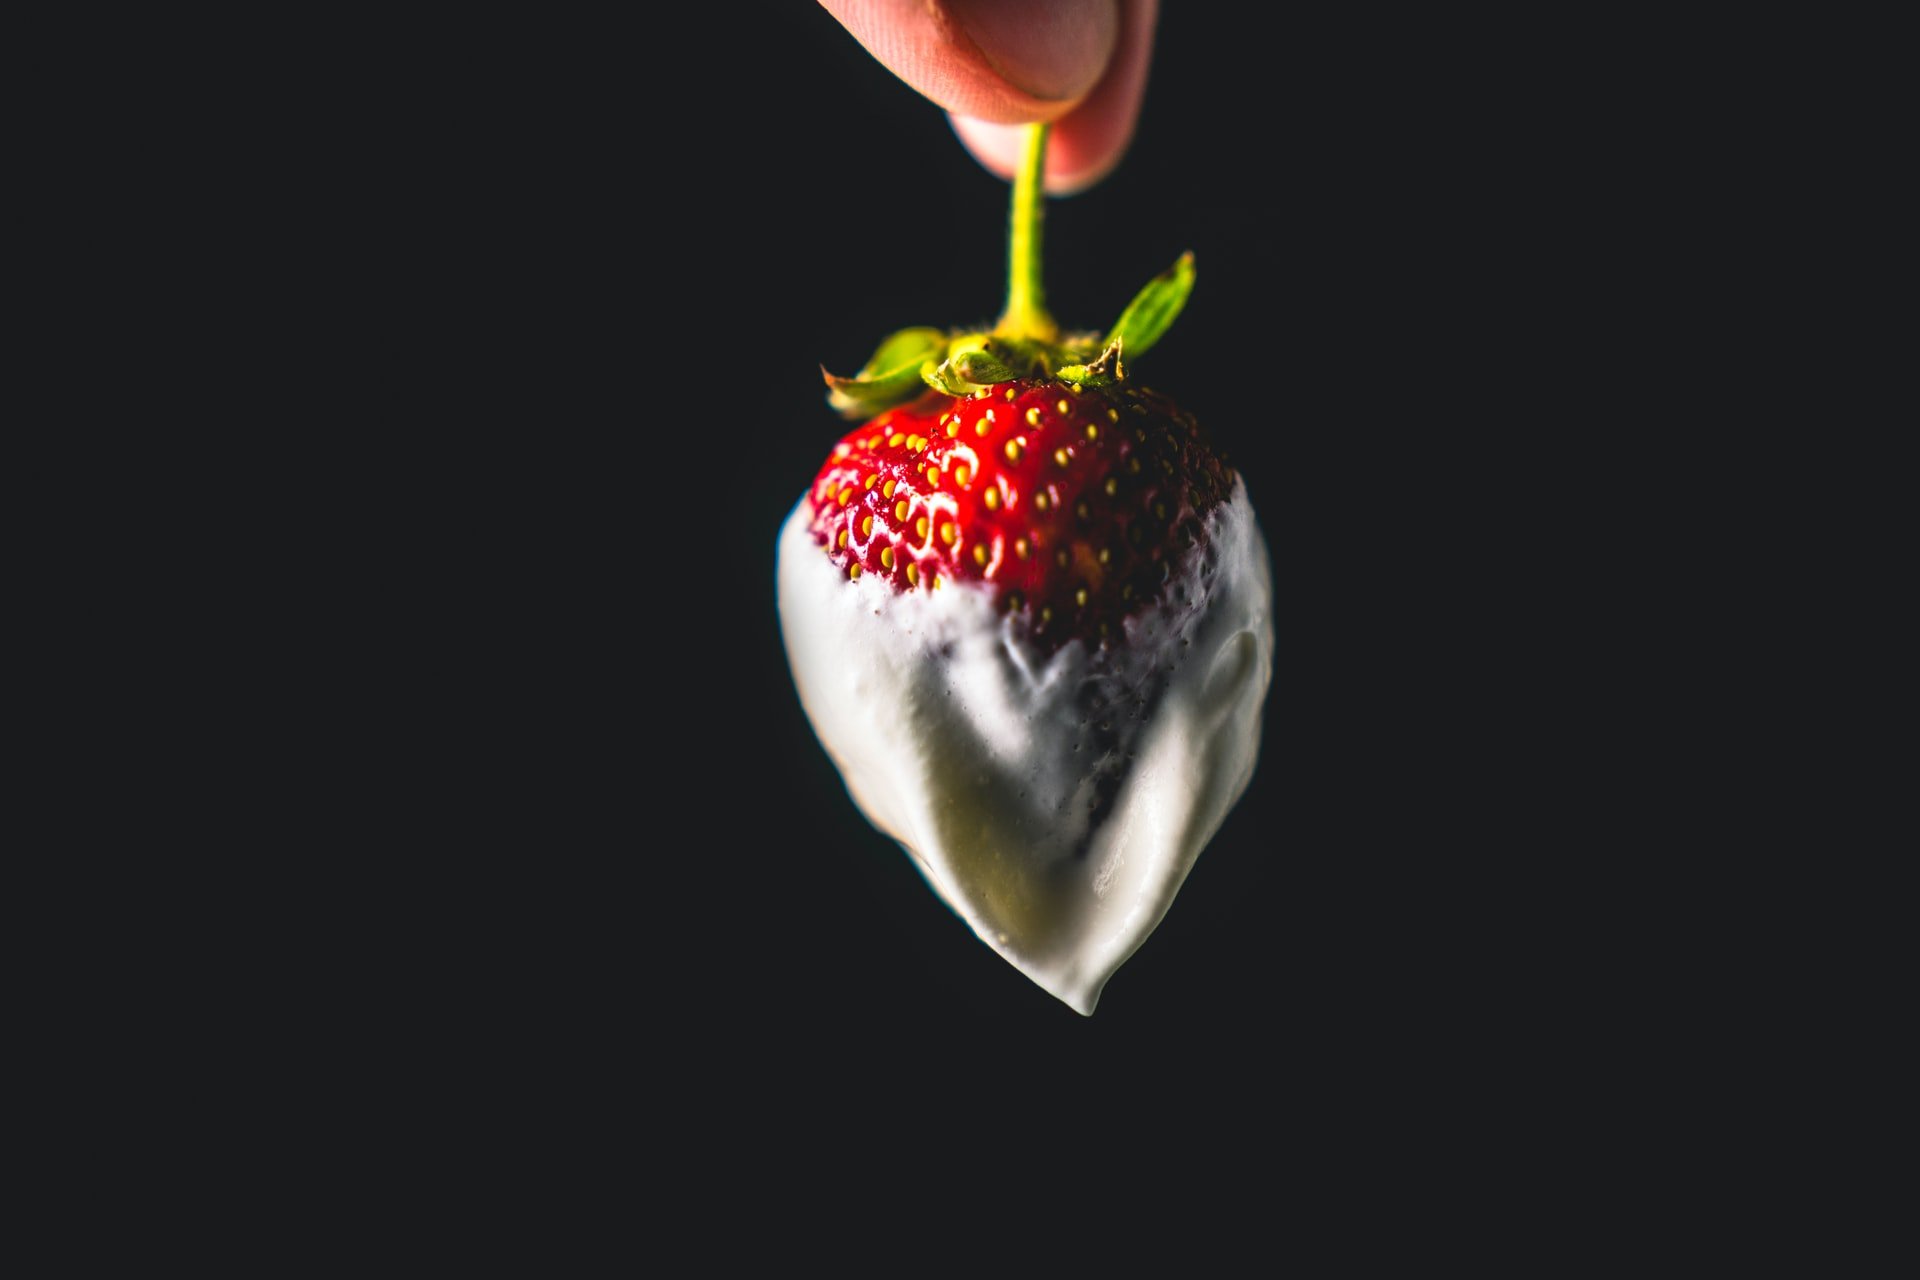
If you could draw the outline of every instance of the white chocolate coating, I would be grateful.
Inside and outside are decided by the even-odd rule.
[[[849,581],[811,537],[805,497],[786,520],[779,541],[778,603],[787,653],[803,707],[864,815],[908,850],[935,891],[981,938],[1040,986],[1082,1014],[1091,1014],[1108,979],[1158,925],[1199,854],[1253,776],[1273,655],[1272,586],[1268,553],[1241,480],[1207,519],[1207,534],[1176,574],[1185,599],[1127,621],[1125,642],[1103,652],[1074,641],[1049,656],[1022,640],[979,584],[962,582],[902,593],[871,576]]]

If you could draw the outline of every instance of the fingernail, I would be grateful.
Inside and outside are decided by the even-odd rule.
[[[1116,0],[944,0],[949,12],[995,70],[1021,92],[1049,101],[1067,101],[1084,95],[1101,79],[1117,41],[1118,19]]]

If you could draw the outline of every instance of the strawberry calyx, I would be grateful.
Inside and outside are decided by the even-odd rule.
[[[1041,181],[1048,131],[1045,124],[1029,126],[1022,162],[1015,178],[1010,219],[1007,303],[997,324],[987,332],[914,327],[888,335],[858,372],[846,378],[822,370],[830,405],[843,416],[857,421],[916,400],[930,389],[958,398],[1010,383],[1057,379],[1073,387],[1110,388],[1127,379],[1126,361],[1139,358],[1162,337],[1185,304],[1194,284],[1194,259],[1190,251],[1145,286],[1106,332],[1063,333],[1046,307],[1041,276],[1041,236],[1044,214]]]

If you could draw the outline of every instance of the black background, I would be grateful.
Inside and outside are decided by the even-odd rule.
[[[1605,584],[1599,543],[1618,534],[1562,512],[1636,442],[1609,370],[1648,356],[1611,297],[1633,277],[1636,242],[1618,231],[1657,199],[1649,182],[1616,180],[1607,105],[1555,92],[1563,33],[1517,64],[1470,31],[1168,7],[1134,147],[1108,181],[1048,209],[1047,274],[1053,311],[1069,324],[1098,328],[1183,249],[1197,253],[1198,285],[1186,312],[1140,373],[1192,409],[1244,476],[1274,557],[1278,649],[1258,772],[1160,927],[1083,1020],[996,958],[926,888],[907,857],[861,819],[799,709],[773,607],[775,533],[844,426],[824,405],[818,366],[851,371],[891,329],[988,320],[1002,302],[1006,188],[963,152],[941,113],[882,69],[816,5],[793,3],[567,29],[542,24],[395,33],[392,78],[363,107],[343,223],[371,226],[377,279],[341,342],[395,371],[380,471],[409,502],[424,492],[394,604],[432,624],[403,671],[440,718],[412,776],[440,821],[385,872],[396,921],[437,928],[429,1001],[575,1059],[645,1049],[729,1081],[758,1080],[771,1062],[901,1077],[925,1050],[1017,1053],[1076,1074],[1243,1070],[1392,1071],[1559,1016],[1618,951],[1582,945],[1638,836],[1608,797],[1644,784],[1597,730],[1648,619],[1608,615],[1567,584]]]

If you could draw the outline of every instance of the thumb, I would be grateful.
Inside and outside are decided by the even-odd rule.
[[[1102,80],[1120,33],[1117,0],[819,0],[881,62],[920,93],[951,112],[981,120],[1015,124],[1056,118],[1068,111]]]

